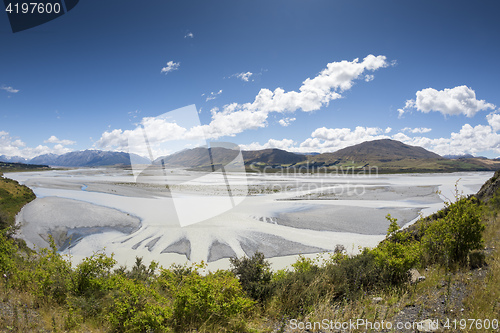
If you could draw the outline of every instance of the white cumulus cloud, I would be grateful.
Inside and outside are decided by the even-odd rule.
[[[403,134],[399,136],[394,136],[394,139],[399,140],[407,144],[420,146],[441,155],[458,155],[468,153],[474,155],[480,152],[489,151],[500,153],[500,134],[495,133],[489,125],[478,125],[473,127],[469,124],[464,124],[459,132],[452,132],[449,137],[436,138],[418,137],[411,138]]]
[[[30,159],[39,155],[52,153],[58,155],[66,153],[72,151],[61,144],[57,144],[52,148],[45,145],[39,145],[35,147],[27,147],[25,143],[20,139],[15,138],[11,137],[9,133],[5,131],[0,131],[0,155],[13,156],[19,156],[28,159]]]
[[[268,142],[264,143],[265,144],[260,144],[256,142],[246,145],[240,145],[241,150],[260,150],[264,149],[275,148],[290,151],[294,151],[295,149],[294,145],[296,144],[293,140],[289,139],[276,140],[274,139],[269,139]]]
[[[61,140],[56,137],[57,136],[52,135],[49,139],[45,140],[44,143],[54,143],[59,144],[63,146],[69,145],[73,145],[77,143],[76,142],[71,140]]]
[[[432,130],[426,127],[412,128],[407,127],[391,135],[387,135],[393,130],[389,127],[385,129],[375,127],[337,128],[330,128],[324,127],[318,128],[312,132],[310,137],[298,144],[292,140],[271,140],[263,144],[256,142],[246,146],[246,149],[261,149],[274,147],[300,153],[313,152],[333,152],[343,148],[367,141],[382,139],[390,139],[397,140],[409,145],[419,146],[441,155],[455,155],[470,154],[475,155],[486,152],[500,154],[500,132],[500,113],[492,113],[486,116],[489,125],[475,125],[465,124],[457,131],[447,136],[435,138],[430,138],[423,136]],[[416,136],[410,136],[404,133],[418,134]]]
[[[488,123],[492,128],[494,132],[496,132],[500,130],[500,114],[496,113],[490,113],[486,118],[488,122]]]
[[[432,111],[441,113],[446,116],[449,115],[458,115],[462,114],[468,117],[473,117],[477,112],[495,108],[494,104],[488,103],[484,100],[478,100],[476,97],[475,91],[464,85],[449,89],[439,90],[431,88],[424,89],[416,93],[416,99],[406,101],[405,107],[398,109],[399,115],[401,116],[406,112],[415,109],[424,113],[428,113]]]
[[[370,82],[370,81],[374,80],[374,75],[365,75],[365,80],[366,82]]]
[[[253,102],[241,104],[235,103],[224,105],[221,109],[216,107],[211,109],[211,120],[209,124],[203,125],[195,125],[187,129],[161,118],[143,118],[142,125],[147,133],[151,144],[172,139],[216,139],[226,136],[230,137],[250,129],[266,128],[268,119],[270,113],[292,113],[298,110],[309,112],[317,110],[326,105],[331,101],[342,97],[341,93],[351,89],[355,80],[362,79],[367,71],[374,71],[388,66],[385,56],[369,55],[362,60],[332,62],[315,77],[306,79],[297,91],[287,91],[278,87],[274,91],[264,88],[260,90]],[[133,130],[127,130],[115,129],[104,132],[99,140],[95,143],[95,147],[126,151],[129,138],[140,137],[144,134],[141,128]],[[284,117],[278,122],[283,126],[290,124],[296,118]],[[222,90],[208,95],[207,100],[220,94]],[[168,62],[169,67],[174,66],[172,62]],[[359,134],[359,128],[355,134]],[[370,129],[365,130],[370,133]]]
[[[282,126],[286,127],[290,125],[292,122],[296,120],[296,118],[291,118],[285,117],[287,118],[283,118],[279,120],[279,124]]]
[[[17,89],[12,88],[14,87],[8,86],[1,86],[0,89],[6,91],[10,93],[17,93],[20,91]]]
[[[292,113],[298,110],[306,112],[315,111],[326,105],[331,101],[342,97],[341,93],[352,88],[354,81],[361,78],[366,71],[372,71],[389,66],[385,56],[369,55],[362,60],[356,59],[349,61],[332,62],[315,77],[306,79],[297,91],[287,91],[278,87],[274,91],[264,88],[260,90],[253,102],[242,104],[234,103],[226,105],[219,111],[212,112],[212,120],[210,124],[201,126],[209,139],[216,139],[223,136],[233,136],[246,130],[266,127],[269,112]]]
[[[391,138],[385,134],[387,131],[377,127],[366,127],[358,126],[353,130],[346,128],[328,128],[324,127],[316,129],[311,135],[311,138],[307,139],[300,144],[300,151],[305,152],[309,151],[330,152],[367,141],[389,138]]]
[[[405,128],[398,132],[388,137],[387,132],[377,127],[357,127],[353,130],[349,128],[317,128],[311,135],[311,137],[302,142],[298,147],[291,147],[290,151],[310,152],[314,151],[323,152],[333,152],[339,149],[363,142],[387,138],[394,139],[413,146],[419,146],[441,155],[458,155],[468,153],[474,155],[483,152],[490,151],[500,155],[500,134],[496,132],[493,126],[500,126],[500,118],[495,113],[487,117],[491,125],[480,125],[472,126],[469,124],[464,124],[458,132],[452,132],[448,137],[430,138],[423,136],[417,136],[411,137],[404,133],[421,134],[429,133],[430,128]]]
[[[167,66],[162,68],[161,71],[161,73],[167,74],[173,71],[178,69],[180,65],[180,62],[169,61],[168,63],[167,61]]]
[[[249,71],[247,72],[243,72],[234,74],[230,77],[235,77],[241,79],[242,81],[249,82],[250,78],[253,74],[253,73]]]
[[[206,99],[207,103],[208,101],[216,99],[221,93],[222,95],[223,90],[222,89],[220,90],[216,93],[212,92],[208,95],[207,95]],[[202,94],[203,97],[206,94]]]
[[[181,138],[186,137],[188,130],[178,125],[174,122],[170,122],[169,120],[155,117],[146,117],[141,120],[141,125],[133,130],[127,130],[115,129],[110,131],[106,131],[102,134],[100,139],[95,144],[95,146],[100,149],[111,149],[119,151],[127,151],[129,139],[138,142],[142,142],[145,133],[147,133],[148,143],[152,146],[168,141],[175,140]],[[147,146],[143,151],[147,151]]]
[[[406,127],[401,130],[403,132],[407,132],[415,134],[416,133],[427,133],[433,130],[430,128],[423,128],[425,127],[415,128]]]

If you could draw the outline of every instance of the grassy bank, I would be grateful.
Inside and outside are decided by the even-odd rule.
[[[16,181],[3,177],[3,172],[20,172],[46,170],[50,168],[45,165],[36,165],[17,163],[0,162],[0,229],[10,228],[14,227],[15,215],[20,211],[22,207],[36,198],[32,190],[25,186],[21,185]]]
[[[118,267],[114,258],[97,252],[74,267],[70,265],[71,258],[59,255],[54,247],[34,252],[20,250],[6,229],[0,232],[0,327],[3,331],[90,332],[338,332],[334,327],[324,327],[324,321],[341,322],[355,321],[416,323],[427,319],[438,320],[440,324],[459,325],[455,329],[448,327],[448,331],[485,332],[498,330],[470,327],[460,328],[462,319],[487,319],[500,319],[500,270],[498,249],[500,240],[500,196],[496,188],[492,188],[489,195],[480,199],[458,197],[443,210],[429,218],[423,218],[408,230],[398,231],[397,221],[388,215],[390,225],[386,239],[374,249],[365,249],[357,256],[344,256],[341,245],[324,260],[301,258],[288,269],[273,271],[265,258],[259,252],[250,258],[232,259],[232,269],[208,272],[205,265],[159,267],[156,262],[145,263],[138,257],[133,267]],[[0,187],[12,214],[31,198],[29,189],[6,179],[0,179]],[[344,331],[360,332],[371,331],[362,326]],[[414,332],[412,328],[391,330],[395,332]]]
[[[24,205],[35,199],[35,195],[28,187],[20,185],[18,182],[0,176],[0,228],[4,229],[8,227],[14,226],[15,216],[21,209]]]

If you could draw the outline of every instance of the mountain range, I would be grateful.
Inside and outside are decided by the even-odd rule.
[[[306,170],[322,167],[331,170],[342,168],[360,169],[368,167],[387,172],[441,172],[487,170],[495,170],[500,169],[500,161],[487,159],[483,157],[477,158],[467,155],[442,157],[421,147],[407,145],[399,141],[388,139],[370,141],[344,148],[332,153],[310,154],[300,154],[278,149],[268,149],[252,151],[241,151],[246,167],[254,170],[259,168],[276,169],[299,167]],[[239,151],[220,147],[210,148],[199,147],[192,149],[188,149],[166,156],[161,157],[152,162],[148,159],[138,155],[119,152],[93,150],[77,151],[60,155],[50,154],[41,155],[29,160],[18,157],[0,156],[2,162],[37,164],[66,167],[90,167],[119,165],[120,166],[130,166],[130,156],[135,163],[163,165],[167,167],[201,169],[210,167],[214,164],[228,164],[238,156]]]
[[[18,156],[10,157],[3,155],[0,156],[0,162],[20,163],[57,166],[64,167],[92,167],[99,166],[122,165],[130,165],[130,157],[129,153],[94,150],[87,150],[83,151],[75,151],[60,155],[52,154],[46,154],[38,156],[28,160]],[[134,159],[140,163],[149,164],[150,160],[142,157],[138,155],[132,154]]]

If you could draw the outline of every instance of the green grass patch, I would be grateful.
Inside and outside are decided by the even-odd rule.
[[[36,198],[33,192],[28,187],[24,186],[13,180],[0,176],[0,228],[13,227],[15,220],[15,215],[20,211],[23,206]]]

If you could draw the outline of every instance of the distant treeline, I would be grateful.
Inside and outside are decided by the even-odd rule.
[[[46,169],[51,168],[47,165],[28,164],[20,163],[0,162],[0,173],[3,172],[7,172],[21,170]]]

